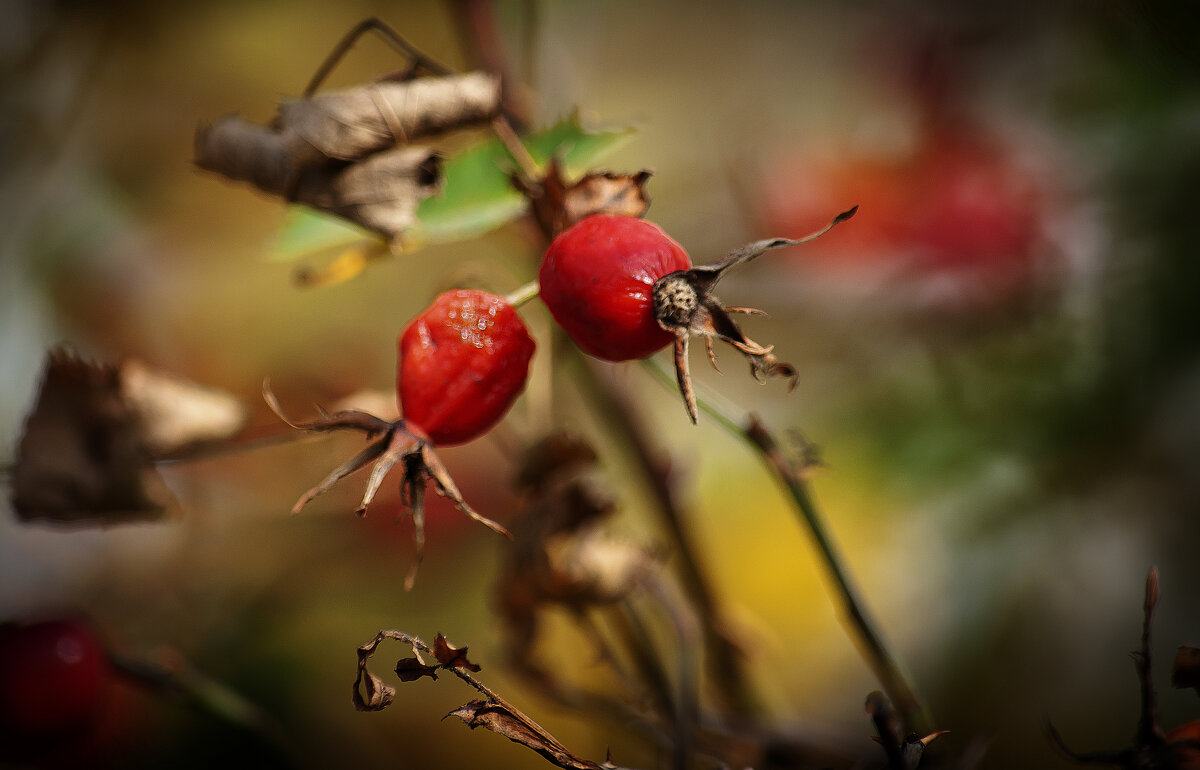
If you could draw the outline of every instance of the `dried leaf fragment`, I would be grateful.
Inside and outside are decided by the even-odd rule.
[[[438,633],[435,639],[433,647],[434,656],[442,666],[449,668],[460,668],[475,672],[480,671],[480,667],[467,659],[468,646],[455,647],[449,643],[442,634]]]
[[[433,666],[426,664],[417,657],[400,659],[396,664],[395,671],[402,682],[408,682],[415,681],[423,677],[427,676],[437,681],[437,670],[438,666]]]
[[[355,160],[392,147],[408,144],[415,139],[462,128],[485,124],[500,113],[500,79],[484,71],[465,74],[424,77],[401,81],[382,80],[335,92],[328,92],[281,104],[274,122],[274,129],[286,138],[295,156],[317,164],[321,161],[305,152],[310,148],[324,158],[336,160]],[[298,139],[305,147],[295,146]]]
[[[380,711],[392,703],[396,694],[395,688],[385,683],[377,676],[364,667],[360,667],[359,674],[354,684],[353,693],[353,702],[357,711]]]
[[[12,477],[12,505],[21,520],[39,520],[86,525],[104,525],[159,518],[173,499],[155,470],[140,416],[122,395],[121,373],[115,366],[88,363],[61,347],[48,353],[36,402],[23,427]]]
[[[417,205],[441,189],[440,159],[434,150],[408,145],[415,138],[485,123],[500,113],[500,85],[498,79],[484,72],[461,75],[444,75],[399,81],[387,80],[283,103],[272,126],[260,126],[233,115],[199,127],[195,135],[195,159],[197,166],[236,181],[244,181],[269,194],[338,215],[392,241],[415,222]]]
[[[600,770],[601,765],[576,756],[544,730],[528,721],[502,705],[484,700],[474,700],[445,715],[459,718],[471,729],[481,727],[497,733],[536,752],[558,767],[570,770]]]
[[[440,158],[433,149],[421,147],[402,147],[379,152],[353,163],[330,161],[315,165],[298,157],[287,136],[248,122],[237,116],[229,116],[197,130],[195,140],[195,161],[198,167],[220,174],[232,180],[248,182],[263,192],[340,216],[389,240],[393,240],[414,222],[418,204],[441,189]]]
[[[246,407],[241,401],[225,391],[199,385],[151,368],[139,360],[129,359],[120,364],[118,374],[120,395],[138,418],[142,443],[154,458],[177,457],[204,445],[232,438],[244,427],[247,416]]]
[[[606,171],[590,172],[574,183],[568,184],[558,157],[552,157],[542,178],[531,184],[519,177],[514,177],[513,182],[529,200],[532,213],[543,232],[551,238],[586,217],[598,213],[620,216],[642,217],[651,203],[645,191],[645,185],[653,173],[645,169],[634,174],[622,174]]]

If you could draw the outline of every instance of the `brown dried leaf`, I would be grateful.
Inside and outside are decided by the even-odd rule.
[[[1200,695],[1200,647],[1188,646],[1180,646],[1177,651],[1173,666],[1172,679],[1173,686],[1180,689],[1190,687],[1195,689]]]
[[[552,538],[545,543],[549,573],[547,577],[552,583],[554,597],[579,607],[616,602],[626,598],[655,566],[652,554],[644,548],[626,540],[616,538],[598,529],[593,528],[574,536]]]
[[[438,633],[435,639],[433,647],[433,654],[442,666],[450,668],[462,668],[474,672],[481,671],[480,667],[467,659],[468,646],[455,647],[448,642],[442,634]]]
[[[354,684],[353,693],[353,702],[357,711],[379,711],[391,704],[396,694],[396,689],[385,683],[377,676],[372,673],[364,666],[360,666],[359,675]]]
[[[285,198],[299,176],[301,169],[291,149],[281,135],[265,126],[249,122],[237,115],[228,115],[212,123],[198,125],[194,138],[195,162],[199,168],[220,174],[231,180],[247,182],[264,192]]]
[[[395,671],[402,682],[408,682],[415,681],[425,676],[437,680],[437,666],[431,666],[424,663],[417,657],[400,659],[396,665]]]
[[[591,172],[573,184],[567,185],[558,158],[552,158],[541,181],[531,188],[517,181],[517,186],[529,197],[532,212],[542,230],[552,237],[586,217],[598,213],[637,217],[643,216],[650,204],[644,188],[652,172],[643,170],[635,174],[621,174],[605,171]]]
[[[595,450],[583,436],[565,431],[560,431],[548,435],[528,448],[523,457],[514,484],[518,490],[536,493],[555,477],[571,473],[595,463],[598,457]]]
[[[650,205],[644,187],[653,172],[643,170],[635,174],[617,174],[610,172],[589,173],[566,191],[564,205],[565,227],[569,227],[590,215],[600,213],[619,216],[642,217]]]
[[[139,361],[131,359],[121,363],[118,373],[120,395],[138,419],[142,442],[154,458],[185,455],[190,451],[207,444],[231,438],[242,429],[246,421],[247,411],[244,404],[227,392],[202,386],[153,369]]]
[[[195,139],[196,165],[232,180],[248,182],[264,192],[340,216],[388,239],[394,239],[413,223],[418,203],[437,192],[441,185],[440,158],[429,148],[407,147],[377,153],[355,163],[335,162],[313,165],[296,155],[287,137],[232,115],[211,125],[198,127]]]
[[[531,749],[558,767],[570,770],[600,770],[600,765],[575,755],[545,731],[502,705],[481,700],[474,700],[447,714],[460,719],[471,728],[483,727]]]
[[[12,501],[14,510],[22,520],[41,520],[86,525],[104,525],[159,518],[173,499],[154,468],[143,437],[141,421],[122,396],[119,372],[115,367],[86,363],[62,348],[48,353],[37,401],[25,423],[12,476]]]
[[[293,153],[303,164],[320,163],[322,159],[355,160],[394,146],[409,144],[413,139],[488,122],[500,113],[500,78],[483,72],[465,74],[418,78],[401,82],[380,81],[341,91],[320,94],[281,104],[274,125]]]
[[[435,151],[420,147],[410,147],[381,152],[348,166],[315,168],[301,174],[289,199],[337,215],[389,239],[395,239],[414,222],[418,205],[439,190],[441,185],[440,160]]]

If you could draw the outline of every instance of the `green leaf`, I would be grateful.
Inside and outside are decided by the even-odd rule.
[[[441,193],[422,202],[418,208],[417,223],[405,236],[416,244],[452,241],[478,236],[519,216],[525,209],[525,198],[513,188],[508,176],[515,165],[499,139],[491,139],[448,159],[443,166],[445,184]],[[524,144],[536,163],[543,165],[556,155],[564,161],[567,175],[581,174],[594,162],[626,141],[632,135],[630,130],[587,132],[580,126],[577,117],[573,116],[553,126],[523,138]]]
[[[417,210],[417,223],[403,234],[406,252],[426,244],[463,240],[481,235],[520,216],[525,209],[525,198],[512,187],[509,176],[515,165],[501,141],[493,138],[481,142],[445,160],[442,166],[444,185],[439,194],[422,202]],[[632,129],[588,131],[581,126],[577,116],[571,116],[552,126],[524,137],[523,141],[532,158],[540,165],[557,155],[563,162],[568,176],[580,176],[595,162],[627,141],[632,135]],[[380,237],[335,217],[301,206],[291,206],[272,249],[271,258],[278,261],[289,261]]]
[[[287,262],[328,250],[343,248],[362,241],[378,240],[382,237],[343,219],[296,203],[287,208],[284,221],[272,245],[269,257],[272,261]]]

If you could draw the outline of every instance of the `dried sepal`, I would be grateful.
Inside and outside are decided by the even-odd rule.
[[[789,380],[789,392],[795,388],[799,373],[792,365],[779,360],[773,353],[773,346],[764,346],[747,337],[729,315],[734,314],[764,315],[763,311],[745,307],[725,307],[713,293],[714,287],[730,268],[747,262],[770,250],[808,243],[854,215],[857,206],[838,215],[825,227],[800,239],[775,238],[754,242],[733,251],[712,264],[672,272],[659,278],[652,286],[652,301],[656,320],[662,328],[675,334],[674,353],[677,379],[686,410],[693,423],[697,423],[698,413],[688,366],[688,338],[692,335],[704,336],[709,361],[719,373],[711,339],[716,338],[728,343],[747,358],[752,376],[761,383],[775,376]]]
[[[292,508],[293,514],[298,513],[311,501],[331,488],[343,478],[368,465],[373,465],[356,513],[363,517],[385,478],[397,464],[402,467],[401,498],[414,523],[415,557],[405,579],[405,590],[411,590],[422,561],[425,541],[424,494],[427,482],[432,481],[438,494],[448,498],[458,509],[472,519],[511,540],[513,536],[502,525],[476,512],[465,500],[426,436],[403,420],[388,421],[366,412],[350,410],[329,414],[318,407],[320,418],[309,422],[298,422],[291,419],[283,412],[268,382],[264,380],[263,391],[264,400],[280,419],[297,430],[320,432],[343,429],[363,431],[370,438],[377,436],[368,446],[334,470],[320,483],[303,494]]]
[[[618,216],[640,217],[645,214],[650,202],[644,186],[652,175],[652,171],[644,170],[631,174],[597,171],[589,173],[574,183],[567,183],[558,157],[554,157],[549,162],[541,179],[531,181],[519,176],[513,176],[513,184],[529,199],[531,212],[542,231],[551,238],[588,216],[601,213]]]

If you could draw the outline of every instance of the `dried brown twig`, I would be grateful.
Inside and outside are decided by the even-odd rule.
[[[458,648],[449,644],[439,633],[432,648],[417,637],[395,630],[380,630],[373,639],[358,648],[358,671],[354,684],[353,703],[358,710],[381,710],[393,702],[397,690],[369,671],[366,664],[386,638],[399,641],[412,647],[413,657],[399,660],[396,671],[402,681],[411,681],[427,676],[436,680],[439,671],[449,671],[481,694],[483,699],[470,701],[445,716],[456,716],[471,728],[483,727],[531,749],[558,767],[573,770],[616,770],[616,766],[609,762],[599,764],[575,755],[535,721],[482,683],[472,674],[481,668],[467,660],[467,647]],[[421,653],[433,656],[435,663],[426,663]]]

